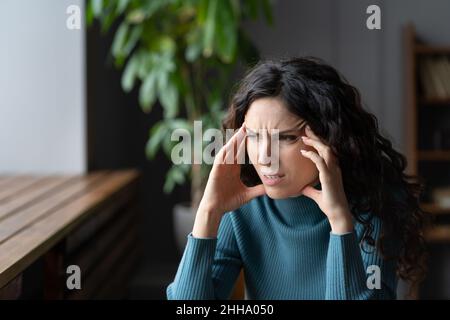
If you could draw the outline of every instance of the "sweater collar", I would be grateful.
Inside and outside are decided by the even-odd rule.
[[[295,226],[299,225],[310,226],[314,225],[324,220],[326,216],[320,209],[315,201],[303,195],[282,199],[272,199],[268,197],[267,198],[269,205],[272,209],[274,214],[280,219],[282,223],[291,226]],[[320,184],[314,187],[320,190]]]

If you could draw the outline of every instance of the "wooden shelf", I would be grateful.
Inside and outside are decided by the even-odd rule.
[[[450,208],[448,208],[442,207],[437,204],[431,203],[422,203],[420,206],[425,212],[437,215],[441,215],[450,214]]]
[[[418,153],[418,160],[421,161],[450,161],[450,150],[419,150]]]
[[[415,53],[420,54],[449,54],[450,56],[450,47],[448,46],[435,46],[419,44],[416,44],[415,49]]]
[[[450,150],[432,150],[420,149],[420,146],[430,146],[435,145],[431,133],[426,136],[421,134],[434,132],[443,128],[436,126],[448,123],[450,115],[445,108],[450,106],[450,97],[442,98],[433,98],[425,97],[424,81],[421,77],[421,64],[423,59],[433,58],[450,57],[450,45],[446,44],[435,46],[420,42],[413,24],[407,24],[404,29],[403,39],[404,65],[404,75],[405,131],[405,149],[408,162],[408,173],[421,178],[427,182],[425,188],[432,190],[438,185],[446,183],[450,186],[450,180],[439,179],[442,175],[440,171],[442,167],[435,164],[450,164]],[[424,235],[425,241],[429,244],[439,244],[450,245],[450,224],[443,223],[450,214],[450,208],[444,208],[434,203],[421,203],[420,205],[423,210],[441,223],[426,229]],[[416,299],[420,299],[420,291],[413,292]],[[428,164],[427,168],[423,168],[424,161]],[[427,108],[433,109],[427,112]]]
[[[434,226],[425,232],[425,240],[430,243],[436,243],[443,242],[445,243],[450,242],[450,225],[441,225],[437,226]]]
[[[419,106],[423,107],[438,106],[450,106],[450,98],[420,98],[419,101]]]

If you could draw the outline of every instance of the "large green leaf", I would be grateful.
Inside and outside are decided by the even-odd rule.
[[[150,158],[154,158],[163,141],[163,139],[167,139],[168,137],[167,136],[169,132],[169,129],[167,125],[164,121],[160,121],[157,123],[151,128],[149,136],[150,136],[146,146],[146,155]]]
[[[149,47],[151,51],[159,54],[158,56],[166,58],[167,57],[168,57],[172,58],[176,51],[177,46],[175,40],[168,35],[159,35],[151,40]],[[170,63],[171,58],[170,60],[165,63]]]
[[[163,189],[165,193],[169,193],[172,191],[176,184],[180,185],[184,183],[186,179],[186,174],[182,166],[179,166],[173,165],[166,175],[166,180]]]
[[[116,9],[116,13],[119,15],[123,13],[128,5],[130,1],[131,0],[118,0],[117,8]]]
[[[185,58],[188,62],[192,62],[198,59],[202,52],[203,47],[201,33],[201,29],[197,28],[195,28],[186,35],[186,39],[187,45],[185,53]]]
[[[175,83],[172,81],[167,81],[165,87],[159,89],[159,100],[162,105],[164,109],[164,118],[172,118],[176,116],[178,112],[178,90]]]
[[[129,36],[121,51],[121,54],[125,56],[129,56],[129,55],[136,45],[139,40],[141,36],[142,32],[143,29],[141,25],[137,25],[139,26],[133,26],[131,27],[131,31],[129,32]]]
[[[139,101],[144,112],[150,112],[153,105],[156,99],[156,73],[154,72],[150,72],[145,79],[141,87],[140,86],[139,97]]]
[[[116,1],[105,1],[103,3],[101,19],[101,32],[104,34],[108,33],[107,32],[111,27],[116,20],[118,16],[115,12],[115,9]]]
[[[172,130],[177,129],[184,129],[192,133],[193,131],[193,123],[185,119],[181,118],[178,118],[174,119],[166,120],[169,126]]]
[[[129,60],[122,75],[121,82],[122,87],[125,92],[129,92],[134,86],[140,64],[140,57],[138,53],[135,53]]]
[[[117,58],[120,55],[125,44],[129,29],[129,25],[127,23],[123,22],[122,22],[119,27],[114,37],[113,43],[112,46],[112,52],[113,56]]]
[[[91,0],[91,3],[92,11],[95,17],[99,17],[102,12],[103,4],[103,0]]]
[[[207,15],[204,28],[203,51],[203,55],[206,57],[210,57],[213,52],[214,36],[216,28],[217,9],[219,0],[209,0],[208,3]]]
[[[197,9],[197,21],[199,25],[204,25],[208,15],[208,5],[210,0],[199,0],[198,6]]]
[[[237,39],[237,27],[235,17],[233,13],[233,10],[228,0],[224,0],[219,2],[219,8],[217,12],[216,43],[217,52],[223,62],[230,63],[234,61],[236,51]]]

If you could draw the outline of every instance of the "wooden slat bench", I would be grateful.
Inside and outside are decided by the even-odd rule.
[[[139,173],[135,170],[121,170],[119,171],[101,171],[79,176],[0,176],[0,299],[28,298],[63,299],[125,298],[126,286],[139,256],[139,242],[137,238],[138,212],[136,203]],[[78,265],[81,271],[81,290],[66,288],[66,270],[69,265]],[[31,281],[42,284],[42,288],[35,290],[25,298],[27,282],[24,275],[35,265],[39,277]]]

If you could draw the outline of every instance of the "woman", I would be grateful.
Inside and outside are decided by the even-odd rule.
[[[376,117],[363,110],[359,92],[341,77],[335,69],[315,58],[296,58],[287,60],[261,62],[246,75],[232,101],[224,127],[239,130],[217,154],[204,194],[175,279],[167,289],[168,299],[228,299],[240,270],[244,269],[247,297],[252,299],[396,299],[397,276],[417,284],[423,272],[424,242],[422,236],[424,216],[418,205],[420,187],[404,173],[406,161],[379,132]],[[232,164],[224,160],[231,156],[235,159],[243,149],[250,162],[240,166],[236,161]],[[273,158],[270,151],[275,140],[269,137],[278,135],[277,157]]]

